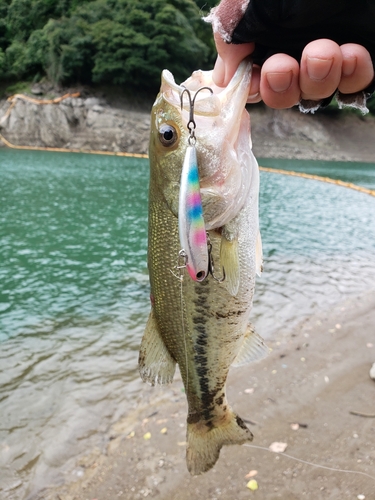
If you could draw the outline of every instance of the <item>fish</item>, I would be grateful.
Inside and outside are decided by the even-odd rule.
[[[194,476],[204,473],[215,465],[223,445],[240,444],[251,441],[254,437],[242,419],[231,408],[226,397],[225,386],[229,369],[267,356],[268,348],[249,322],[257,274],[262,271],[262,248],[259,227],[258,201],[259,195],[259,168],[252,150],[249,115],[245,107],[251,81],[252,65],[251,60],[243,60],[226,89],[217,87],[212,80],[212,71],[195,71],[183,84],[177,84],[169,70],[162,71],[160,91],[152,107],[149,152],[150,171],[149,194],[148,262],[151,309],[139,351],[139,369],[142,380],[152,385],[171,383],[178,363],[188,403],[186,460],[188,472]],[[185,189],[194,191],[194,214],[198,214],[197,231],[199,235],[197,246],[192,245],[190,258],[182,245],[194,240],[184,225],[191,209],[184,207]],[[185,183],[184,170],[193,172],[190,186]],[[193,103],[183,95],[185,89],[195,98]],[[189,270],[188,265],[195,257],[198,263]],[[203,219],[206,243],[202,237],[202,215]],[[203,91],[201,87],[208,87],[211,92]]]

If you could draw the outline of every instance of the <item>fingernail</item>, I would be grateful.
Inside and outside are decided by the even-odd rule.
[[[286,72],[288,73],[283,72],[279,72],[269,73],[266,74],[267,82],[270,88],[275,92],[283,92],[287,90],[291,85],[293,76],[293,71]]]
[[[355,57],[349,57],[351,58],[347,58],[343,59],[342,68],[342,75],[347,77],[352,75],[354,72],[356,68],[357,64],[357,58]]]
[[[310,79],[319,81],[325,79],[328,75],[332,67],[333,63],[333,58],[329,59],[323,59],[319,58],[307,57],[307,72]]]
[[[260,92],[258,92],[254,94],[248,96],[247,101],[247,103],[254,103],[259,101],[260,99]]]
[[[213,82],[219,87],[224,85],[225,75],[225,66],[224,62],[220,56],[218,56],[213,70],[212,77]]]

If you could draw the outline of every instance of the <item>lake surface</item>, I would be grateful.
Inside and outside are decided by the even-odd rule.
[[[149,310],[149,289],[146,263],[148,160],[103,156],[0,150],[0,498],[23,499],[36,489],[63,479],[76,456],[95,447],[105,447],[105,432],[131,408],[142,385],[137,373],[137,352]],[[265,263],[263,276],[258,280],[252,319],[259,333],[266,338],[274,338],[292,328],[306,317],[349,297],[375,290],[375,198],[352,190],[320,182],[270,173],[262,173],[260,202],[261,224]],[[337,178],[375,189],[375,165],[260,159],[260,165],[295,170]]]

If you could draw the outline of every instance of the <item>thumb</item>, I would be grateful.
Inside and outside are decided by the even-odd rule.
[[[212,75],[213,80],[216,85],[220,87],[224,87],[229,83],[241,61],[247,56],[251,54],[254,50],[254,43],[236,44],[228,44],[222,39],[219,33],[214,33],[214,38],[218,54],[214,69]]]

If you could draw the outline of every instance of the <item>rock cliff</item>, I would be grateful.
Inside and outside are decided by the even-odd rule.
[[[95,97],[84,98],[66,98],[58,104],[46,104],[40,105],[20,99],[17,100],[9,115],[0,125],[0,132],[11,144],[45,147],[56,147],[70,149],[77,149],[142,153],[147,151],[149,130],[149,113],[118,109],[108,106],[101,100]],[[0,119],[5,115],[10,104],[3,100],[0,104]]]
[[[150,111],[136,111],[129,106],[116,105],[116,101],[112,99],[111,105],[103,98],[90,97],[86,98],[66,98],[58,104],[37,104],[18,99],[7,117],[10,102],[0,100],[0,133],[12,144],[25,146],[56,147],[62,148],[137,153],[147,153],[150,122]],[[363,117],[342,112],[335,115],[304,115],[295,110],[277,111],[258,106],[250,108],[251,116],[253,148],[257,157],[304,158],[375,162],[375,117]]]

